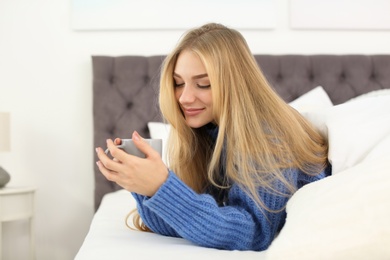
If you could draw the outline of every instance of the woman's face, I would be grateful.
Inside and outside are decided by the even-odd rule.
[[[188,126],[194,128],[199,128],[213,121],[212,105],[212,95],[209,78],[205,68],[198,55],[191,51],[186,50],[180,53],[176,62],[173,76],[175,84],[175,96],[185,117]]]

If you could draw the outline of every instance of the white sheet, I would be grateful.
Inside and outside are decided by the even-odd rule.
[[[83,244],[74,260],[122,260],[135,259],[139,260],[144,259],[198,259],[202,260],[213,259],[235,260],[256,259],[260,260],[265,258],[264,252],[241,251],[230,251],[205,248],[197,246],[183,239],[162,236],[157,234],[135,231],[131,230],[125,226],[125,217],[130,210],[135,208],[136,204],[130,193],[122,190],[105,195],[99,208],[95,215],[91,224],[89,232],[85,239]]]

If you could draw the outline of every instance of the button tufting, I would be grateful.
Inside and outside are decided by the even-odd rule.
[[[128,102],[126,106],[128,108],[126,109],[131,109],[133,105],[133,102]]]
[[[109,80],[110,84],[114,84],[115,78],[112,74],[109,78]]]
[[[111,127],[113,128],[108,129],[108,131],[107,131],[109,136],[113,136],[115,131],[115,127]]]

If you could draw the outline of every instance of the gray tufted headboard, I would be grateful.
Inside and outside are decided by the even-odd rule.
[[[160,67],[165,56],[122,56],[118,57],[98,56],[92,56],[93,72],[93,107],[94,129],[94,147],[105,147],[106,138],[129,137],[135,129],[144,137],[149,137],[147,122],[162,120],[158,108],[158,90]],[[340,104],[353,97],[375,90],[390,88],[390,55],[255,55],[256,60],[274,89],[288,102],[296,98],[319,85],[325,89],[334,104]],[[114,183],[107,181],[98,170],[94,163],[95,185],[95,210],[99,207],[102,197],[107,193],[121,188]]]

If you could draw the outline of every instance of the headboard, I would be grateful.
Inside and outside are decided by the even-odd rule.
[[[106,138],[129,137],[135,129],[144,137],[149,137],[147,123],[151,121],[162,121],[158,106],[158,89],[160,69],[164,56],[121,56],[117,57],[99,56],[92,56],[93,76],[93,108],[94,130],[94,147],[105,147]],[[255,55],[256,60],[270,83],[283,99],[288,102],[293,100],[317,86],[322,86],[329,96],[334,104],[339,104],[359,95],[376,90],[390,88],[390,55]],[[94,164],[95,184],[95,210],[99,207],[102,197],[107,193],[121,188],[114,183],[107,181]],[[98,160],[95,154],[94,161]]]

